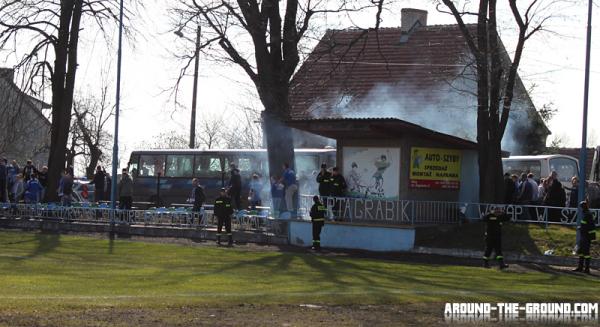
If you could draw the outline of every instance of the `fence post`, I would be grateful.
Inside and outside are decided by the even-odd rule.
[[[415,223],[415,202],[412,200],[408,200],[410,201],[409,203],[411,206],[411,225],[414,225]]]

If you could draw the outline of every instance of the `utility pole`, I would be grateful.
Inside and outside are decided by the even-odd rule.
[[[196,35],[195,49],[194,60],[194,77],[193,84],[192,105],[191,116],[190,129],[190,133],[189,148],[194,150],[195,146],[195,135],[196,119],[197,97],[198,80],[199,68],[199,56],[201,37],[201,27],[198,23]],[[181,28],[174,32],[177,36],[183,38],[184,36]]]
[[[579,202],[585,200],[586,182],[586,177],[587,141],[587,131],[588,109],[589,89],[590,67],[591,42],[592,22],[592,0],[588,0],[588,18],[587,27],[586,50],[585,68],[584,87],[583,112],[582,131],[582,145],[580,151],[580,159],[579,164],[580,168],[579,175],[578,198]],[[577,224],[579,225],[583,217],[583,213],[581,207],[578,210]],[[580,235],[578,231],[577,236],[577,240],[579,240]]]
[[[111,208],[116,209],[117,184],[118,182],[117,178],[118,170],[118,142],[120,102],[121,71],[122,61],[122,43],[123,21],[123,0],[120,0],[119,22],[118,45],[117,68],[116,93],[115,108],[115,122],[112,166],[111,199]],[[111,214],[111,225],[114,221],[114,218]]]

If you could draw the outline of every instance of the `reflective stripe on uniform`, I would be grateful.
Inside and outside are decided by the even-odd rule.
[[[323,218],[317,218],[313,219],[314,222],[318,222],[325,221],[325,219]]]
[[[484,261],[485,260],[489,260],[489,258],[485,256],[483,256]]]
[[[503,259],[503,256],[496,256],[497,261],[498,260]]]
[[[592,230],[587,233],[591,234],[597,232],[594,230]]]
[[[587,221],[586,220],[582,220],[581,223],[583,224],[587,224]]]
[[[591,256],[590,255],[586,255],[586,256],[583,257],[587,259],[591,258]]]
[[[327,210],[326,207],[322,206],[318,206],[317,209],[321,211],[326,211]]]
[[[313,243],[320,243],[320,240],[313,240]]]
[[[221,204],[224,202],[222,201],[215,201],[216,204]]]

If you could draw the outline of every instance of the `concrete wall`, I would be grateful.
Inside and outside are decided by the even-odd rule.
[[[322,247],[331,248],[356,249],[375,251],[407,251],[412,249],[414,245],[415,233],[414,228],[408,227],[395,227],[363,226],[338,223],[329,223],[324,226],[321,235],[321,243]],[[300,246],[312,246],[312,225],[310,222],[298,221],[290,221],[289,230],[289,236],[290,244]]]

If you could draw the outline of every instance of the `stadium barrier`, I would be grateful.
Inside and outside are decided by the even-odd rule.
[[[71,206],[63,206],[55,203],[43,204],[22,204],[0,203],[0,217],[51,220],[66,222],[132,225],[181,227],[186,228],[204,229],[210,226],[215,226],[216,222],[211,205],[207,205],[198,212],[191,211],[191,207],[165,207],[127,210],[111,209],[107,204],[94,205],[87,203],[75,203]],[[278,235],[283,232],[277,232],[282,228],[277,224],[270,217],[268,208],[261,207],[256,210],[242,210],[235,212],[232,218],[232,225],[238,230],[272,232]]]
[[[527,223],[573,225],[577,225],[577,208],[544,206],[536,205],[513,205],[457,202],[373,199],[361,198],[331,197],[323,197],[323,202],[327,207],[330,220],[344,221],[355,223],[399,225],[448,224],[459,224],[465,220],[478,220],[498,206],[503,208],[513,221]],[[313,202],[313,195],[301,195],[298,215],[301,219],[310,220],[309,212]],[[600,223],[600,209],[591,209],[597,224]]]
[[[529,205],[512,205],[454,202],[402,200],[387,200],[356,198],[326,197],[323,202],[328,207],[329,219],[360,224],[410,225],[459,224],[465,220],[478,220],[497,207],[502,207],[513,221],[526,223],[576,225],[577,221],[577,208],[556,207]],[[207,205],[199,212],[193,212],[190,207],[167,207],[128,210],[112,209],[106,204],[94,205],[87,203],[76,203],[71,206],[62,206],[58,204],[18,204],[0,203],[0,216],[11,218],[20,218],[54,220],[69,222],[157,226],[196,228],[204,228],[217,225],[211,205]],[[256,210],[241,210],[234,213],[232,223],[235,229],[239,230],[263,232],[279,235],[285,234],[285,228],[278,219],[272,218],[268,207],[261,207]],[[309,212],[313,202],[311,195],[301,195],[298,218],[302,220],[310,220]],[[591,209],[596,221],[600,224],[600,209]]]

